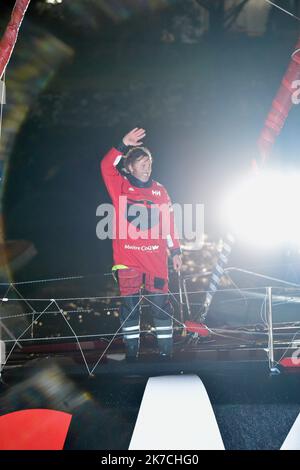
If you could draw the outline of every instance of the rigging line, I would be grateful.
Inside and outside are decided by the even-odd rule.
[[[0,283],[0,287],[2,285],[9,285],[7,284],[14,285],[22,285],[38,283],[42,283],[59,281],[70,280],[81,279],[85,279],[102,276],[112,275],[112,273],[107,273],[99,272],[101,273],[96,273],[83,275],[73,276],[66,276],[55,278],[48,278],[40,279],[25,281],[20,281],[12,283]]]
[[[8,328],[3,322],[1,318],[0,319],[0,324],[2,327],[11,338],[13,338],[13,341],[16,341],[16,338],[14,334]],[[12,286],[9,286],[6,291],[4,295],[5,298],[7,296],[9,291],[11,287]],[[22,346],[18,341],[17,343],[18,347],[20,347],[22,350]]]
[[[297,287],[297,288],[300,287],[300,285],[298,284],[289,282],[282,279],[280,279],[268,276],[258,273],[252,272],[248,270],[243,269],[234,267],[230,267],[225,269],[226,272],[231,271],[249,275],[258,278],[263,278],[261,279],[272,281],[279,282],[282,284]]]
[[[241,289],[233,280],[229,273],[227,272],[225,272],[225,275],[229,280],[236,288],[240,294],[243,298],[245,302],[246,306],[246,308],[248,304],[247,299],[245,295],[243,295],[243,293]]]
[[[22,332],[16,340],[12,348],[9,353],[5,359],[5,361],[4,365],[6,364],[9,358],[12,353],[12,352],[15,348],[15,347],[18,342],[27,331],[31,328],[32,324],[32,321],[29,326]],[[36,319],[36,321],[41,317],[48,308],[54,301],[55,300],[51,300],[51,301],[44,310]]]
[[[18,295],[22,298],[32,311],[31,329],[31,337],[35,336],[34,335],[34,327],[35,315],[36,311],[35,308],[32,307],[30,303],[25,300],[23,296],[15,286],[12,286],[12,287]]]
[[[120,326],[104,351],[97,361],[93,368],[92,367],[91,374],[92,374],[105,354],[106,352],[109,348],[114,340],[114,339],[119,332],[120,330],[126,322],[127,320],[131,315],[135,309],[139,306],[142,301],[144,296],[142,294],[138,302],[133,308]]]
[[[62,317],[69,327],[73,334],[80,350],[81,354],[85,364],[87,370],[89,375],[91,375],[90,370],[88,365],[80,343],[76,334],[74,330],[63,313],[63,311],[59,306],[55,300],[54,301],[54,302],[59,310],[60,313]]]
[[[5,316],[4,317],[0,316],[0,321],[4,320],[8,320],[13,318],[17,318],[27,316],[31,316],[34,314],[31,312],[27,312],[25,313],[13,315]],[[77,310],[64,310],[64,313],[77,313],[79,314],[93,311],[93,309],[82,309],[84,310],[79,309]],[[55,314],[60,313],[56,310],[52,310],[54,311],[50,311],[44,312],[47,314]],[[41,313],[40,311],[36,311],[35,314],[39,314]]]
[[[16,340],[16,339],[14,335],[6,326],[1,320],[0,323],[0,327],[3,328],[4,331],[12,338],[14,338],[10,341],[15,342]],[[21,346],[20,342],[17,342],[18,346],[22,349],[22,344]]]
[[[291,340],[288,344],[288,345],[284,351],[284,352],[280,358],[279,357],[278,361],[275,361],[275,366],[278,365],[287,352],[291,347],[290,345],[292,345],[294,341],[295,338],[300,331],[300,330],[297,330],[293,336]]]
[[[172,293],[170,289],[168,289],[169,294],[172,296],[177,304],[180,305],[180,303],[176,298],[173,292]]]
[[[5,293],[2,298],[7,298],[8,293],[11,288],[11,285],[9,285]]]
[[[223,337],[225,338],[229,338],[237,340],[238,339],[239,341],[243,341],[243,342],[245,341],[251,343],[253,343],[253,340],[242,338],[238,338],[234,336],[226,335],[218,333],[217,334],[215,330],[211,330],[210,328],[207,329],[213,334],[217,336]]]
[[[21,299],[18,300],[23,300],[28,306],[32,311],[33,316],[36,312],[36,311],[27,300],[23,296],[15,286],[12,286],[12,287],[15,291],[20,297]]]
[[[264,0],[268,3],[282,11],[292,17],[299,21],[300,21],[300,18],[287,10],[279,6],[278,4],[274,3],[270,0]]]
[[[151,301],[152,300],[146,299],[150,303],[157,308],[167,315],[173,320],[175,320],[175,322],[176,322],[184,328],[185,328],[185,327],[184,323],[182,323],[173,316],[171,315],[163,309],[156,304]]]
[[[290,301],[287,300],[287,301],[276,302],[272,303],[272,305],[274,308],[279,306],[284,305],[290,304]]]
[[[209,331],[213,332],[226,332],[233,333],[246,334],[256,336],[262,335],[266,336],[268,334],[267,332],[255,331],[251,331],[239,329],[233,330],[235,329],[216,328],[211,328],[211,329],[207,327]],[[280,334],[279,332],[278,334]],[[238,337],[237,339],[239,339]]]
[[[229,333],[237,333],[245,335],[262,336],[266,336],[269,334],[267,332],[251,331],[237,329],[237,330],[217,328],[212,329],[208,328],[211,333],[218,335],[218,332]],[[74,339],[74,336],[57,336],[53,337],[46,337],[24,338],[19,340],[20,343],[29,342],[50,341],[65,340]],[[123,337],[126,333],[121,332],[119,333],[103,333],[93,334],[77,335],[77,338],[99,338],[100,340],[105,339],[109,336],[119,337]],[[141,330],[139,334],[156,334],[148,329],[146,330]],[[233,339],[241,340],[246,338],[240,338],[240,336],[230,336],[224,334],[223,337],[229,337]],[[180,331],[185,329],[185,327],[177,327],[173,327],[173,331]],[[10,340],[1,340],[5,343],[11,343],[16,341],[12,339]],[[281,333],[274,332],[274,335],[281,335]],[[296,333],[300,332],[300,329],[298,328]]]
[[[121,299],[127,297],[123,295],[114,295],[112,296],[99,296],[79,297],[59,298],[55,300],[59,301],[85,300],[94,300]],[[227,288],[225,289],[218,289],[217,291],[209,290],[188,291],[187,294],[212,293],[216,294],[218,293],[235,291],[237,290],[233,288],[229,289]],[[48,298],[22,298],[25,300],[30,301],[49,302],[55,299]],[[266,286],[256,287],[243,288],[244,291],[263,290],[264,292],[266,288],[271,286],[267,285]],[[154,293],[152,294],[144,294],[145,298],[156,296],[166,296],[170,294],[166,293]],[[18,301],[23,300],[19,298],[17,299],[9,299],[9,301]],[[286,290],[295,290],[295,288],[283,288]],[[179,292],[173,292],[174,295],[179,295]],[[139,297],[138,293],[137,295],[131,297]],[[275,289],[278,287],[273,287],[271,288]],[[2,300],[0,296],[0,302]]]
[[[267,294],[265,294],[264,298],[263,298],[260,310],[260,317],[265,327],[269,327],[268,326],[266,318],[266,302]]]
[[[55,337],[46,337],[24,338],[18,341],[21,343],[24,342],[52,341],[53,340],[65,340],[74,339],[74,336],[57,336]],[[77,334],[77,338],[99,338],[101,341],[103,337],[105,340],[107,336],[122,337],[124,336],[128,333],[124,332],[119,332],[121,333],[105,333],[78,335]],[[146,329],[148,330],[142,330],[141,329],[140,334],[150,334],[155,335],[155,334],[152,330]],[[176,331],[180,331],[186,328],[182,327],[174,327],[173,329]],[[1,340],[5,343],[11,343],[16,341],[12,339],[10,340]]]
[[[0,286],[11,285],[11,286],[15,285],[30,284],[46,282],[51,282],[67,280],[82,279],[87,279],[93,277],[113,275],[112,274],[111,272],[103,273],[102,271],[101,273],[94,274],[96,273],[83,275],[73,276],[66,276],[55,278],[47,278],[34,280],[14,282],[2,282],[1,281]],[[284,263],[279,265],[277,264],[264,265],[263,267],[276,266],[292,266],[297,264],[298,265],[300,263]],[[300,287],[300,284],[298,284],[287,282],[283,280],[279,280],[274,278],[271,278],[274,280],[283,282],[289,285],[292,285]],[[249,270],[248,273],[250,273]]]
[[[218,302],[222,305],[227,304],[237,303],[245,300],[244,297],[237,297],[239,298],[234,298],[226,300],[225,300]],[[255,301],[257,302],[259,300],[258,298],[254,298],[248,297],[248,300]],[[203,303],[189,303],[192,305],[203,305]],[[275,305],[277,303],[275,302],[271,305]]]
[[[220,304],[224,304],[240,302],[245,300],[245,299],[244,295],[243,297],[232,298],[227,300],[220,301]],[[196,304],[197,303],[191,303],[191,305],[201,305],[200,303]],[[252,300],[256,300],[258,299],[254,299]]]
[[[235,333],[239,333],[255,335],[268,335],[268,331],[258,331],[254,330],[252,331],[248,329],[240,329],[243,327],[237,327],[236,329],[218,328],[212,328],[209,330],[214,331],[219,331]],[[277,327],[277,329],[283,329],[298,328],[297,332],[298,331],[300,331],[300,328],[299,328],[293,324],[289,327],[290,326],[283,327],[277,326],[281,324],[276,323]],[[289,333],[286,333],[274,332],[274,334],[278,335],[287,334]]]
[[[9,284],[11,286],[22,285],[46,282],[51,282],[67,280],[81,279],[91,277],[92,275],[85,276],[81,275],[79,276],[73,276],[56,278],[44,279],[35,280],[25,281],[5,283],[0,283],[0,287],[2,285],[8,285]]]

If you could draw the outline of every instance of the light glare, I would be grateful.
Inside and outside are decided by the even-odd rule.
[[[244,240],[249,243],[264,246],[273,246],[282,243],[300,243],[300,220],[299,216],[300,194],[300,174],[292,173],[293,174],[271,173],[261,172],[242,182],[239,186],[231,195],[226,202],[223,213],[225,216],[225,221],[229,226],[232,232],[239,238]]]

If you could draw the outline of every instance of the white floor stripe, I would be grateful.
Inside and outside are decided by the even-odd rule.
[[[150,378],[147,383],[129,448],[131,451],[140,449],[149,450],[192,450],[215,449],[224,450],[224,446],[210,401],[205,388],[199,377],[195,375],[181,375],[177,376],[166,376]]]
[[[286,438],[281,448],[281,450],[300,450],[300,412],[299,414],[295,421]]]

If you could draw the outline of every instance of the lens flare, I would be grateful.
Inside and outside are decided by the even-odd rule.
[[[262,172],[242,181],[239,185],[226,200],[223,211],[224,221],[238,238],[252,244],[264,246],[274,246],[283,243],[300,243],[300,221],[299,214],[300,192],[300,174],[295,172],[287,174],[283,174],[278,172]]]

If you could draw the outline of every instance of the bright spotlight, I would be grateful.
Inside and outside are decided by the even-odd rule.
[[[300,195],[300,174],[292,173],[293,174],[272,173],[261,172],[241,182],[236,189],[227,200],[223,212],[226,224],[232,232],[237,238],[242,239],[250,243],[263,246],[273,246],[285,242],[300,243],[300,219],[299,215]]]

